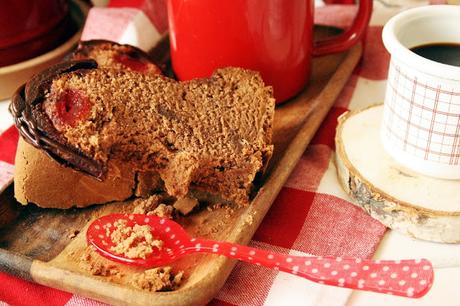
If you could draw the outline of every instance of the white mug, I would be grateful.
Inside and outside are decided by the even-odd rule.
[[[453,43],[460,44],[460,6],[446,5],[437,5],[416,8],[405,11],[393,17],[384,27],[382,36],[384,44],[391,56],[384,106],[384,112],[381,130],[381,137],[384,148],[396,161],[410,169],[425,175],[447,179],[460,179],[460,67],[444,64],[427,59],[412,52],[410,48],[432,43]]]

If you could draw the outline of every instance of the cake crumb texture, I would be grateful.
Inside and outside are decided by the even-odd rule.
[[[111,159],[131,165],[138,172],[153,171],[158,173],[168,194],[180,199],[188,194],[190,186],[220,195],[226,199],[242,205],[248,204],[253,182],[257,174],[262,171],[273,151],[271,143],[274,102],[271,88],[265,86],[258,73],[238,68],[227,68],[219,70],[209,79],[202,79],[185,82],[178,82],[160,75],[146,75],[127,70],[101,69],[79,70],[61,75],[54,79],[44,101],[40,106],[64,141],[98,162],[105,164]]]
[[[197,199],[190,197],[186,196],[186,197],[179,199],[173,204],[173,207],[181,213],[181,214],[186,215],[190,213],[199,203]]]
[[[167,205],[162,203],[152,211],[148,212],[147,215],[155,215],[161,218],[164,218],[173,219],[174,207],[171,205]]]
[[[138,276],[132,283],[133,286],[140,289],[152,292],[161,291],[169,291],[177,289],[179,287],[183,277],[183,272],[181,271],[174,275],[171,267],[161,267],[147,270]]]
[[[95,254],[91,247],[87,247],[82,257],[82,259],[79,263],[80,268],[88,272],[92,275],[97,276],[112,277],[119,278],[123,276],[118,267],[114,264],[107,264],[95,258]]]
[[[134,203],[135,206],[133,210],[133,214],[139,214],[154,215],[159,217],[164,218],[172,219],[174,215],[175,209],[172,205],[166,204],[162,202],[170,202],[174,200],[170,197],[162,194],[155,194],[145,199],[140,198],[135,200]]]
[[[135,214],[146,214],[151,211],[155,209],[161,202],[163,199],[161,195],[155,194],[154,194],[145,199],[141,198],[136,199],[133,204],[135,205],[133,212]]]
[[[184,278],[184,272],[178,269],[177,274],[171,266],[160,267],[146,270],[124,266],[120,266],[111,262],[97,254],[91,247],[87,247],[80,258],[79,265],[80,269],[89,273],[94,276],[101,277],[118,284],[125,284],[137,289],[144,290],[149,292],[164,291],[170,291],[178,289]]]

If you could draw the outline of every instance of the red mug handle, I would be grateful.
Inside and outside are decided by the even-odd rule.
[[[359,10],[355,18],[351,27],[343,33],[336,37],[317,42],[315,44],[313,50],[313,56],[320,56],[328,54],[341,52],[346,50],[353,46],[360,40],[368,25],[371,16],[373,5],[373,0],[360,0],[359,6]]]

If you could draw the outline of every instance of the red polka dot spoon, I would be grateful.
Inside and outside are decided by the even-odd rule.
[[[431,264],[427,259],[409,260],[370,260],[353,258],[304,256],[293,256],[226,242],[220,242],[195,238],[191,238],[181,226],[175,222],[167,219],[139,214],[110,214],[102,217],[94,221],[89,227],[87,233],[87,240],[89,244],[94,246],[101,255],[109,259],[123,263],[149,268],[166,265],[185,255],[198,252],[212,253],[300,276],[318,283],[354,289],[371,291],[408,297],[417,298],[426,294],[432,286],[433,278],[433,269]],[[129,227],[146,225],[150,227],[153,237],[163,241],[161,249],[154,248],[155,251],[144,258],[128,258],[122,255],[115,254],[111,249],[114,245],[110,237],[114,228],[113,223],[119,220],[126,220]],[[107,223],[113,226],[106,227]]]

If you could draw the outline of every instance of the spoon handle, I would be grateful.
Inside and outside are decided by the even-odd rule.
[[[192,239],[189,247],[184,252],[204,252],[217,254],[265,267],[286,272],[323,284],[360,290],[370,291],[414,298],[419,298],[426,294],[432,286],[434,274],[431,263],[427,259],[395,260],[370,260],[355,258],[303,256],[296,256],[258,249],[236,244],[198,239]]]

